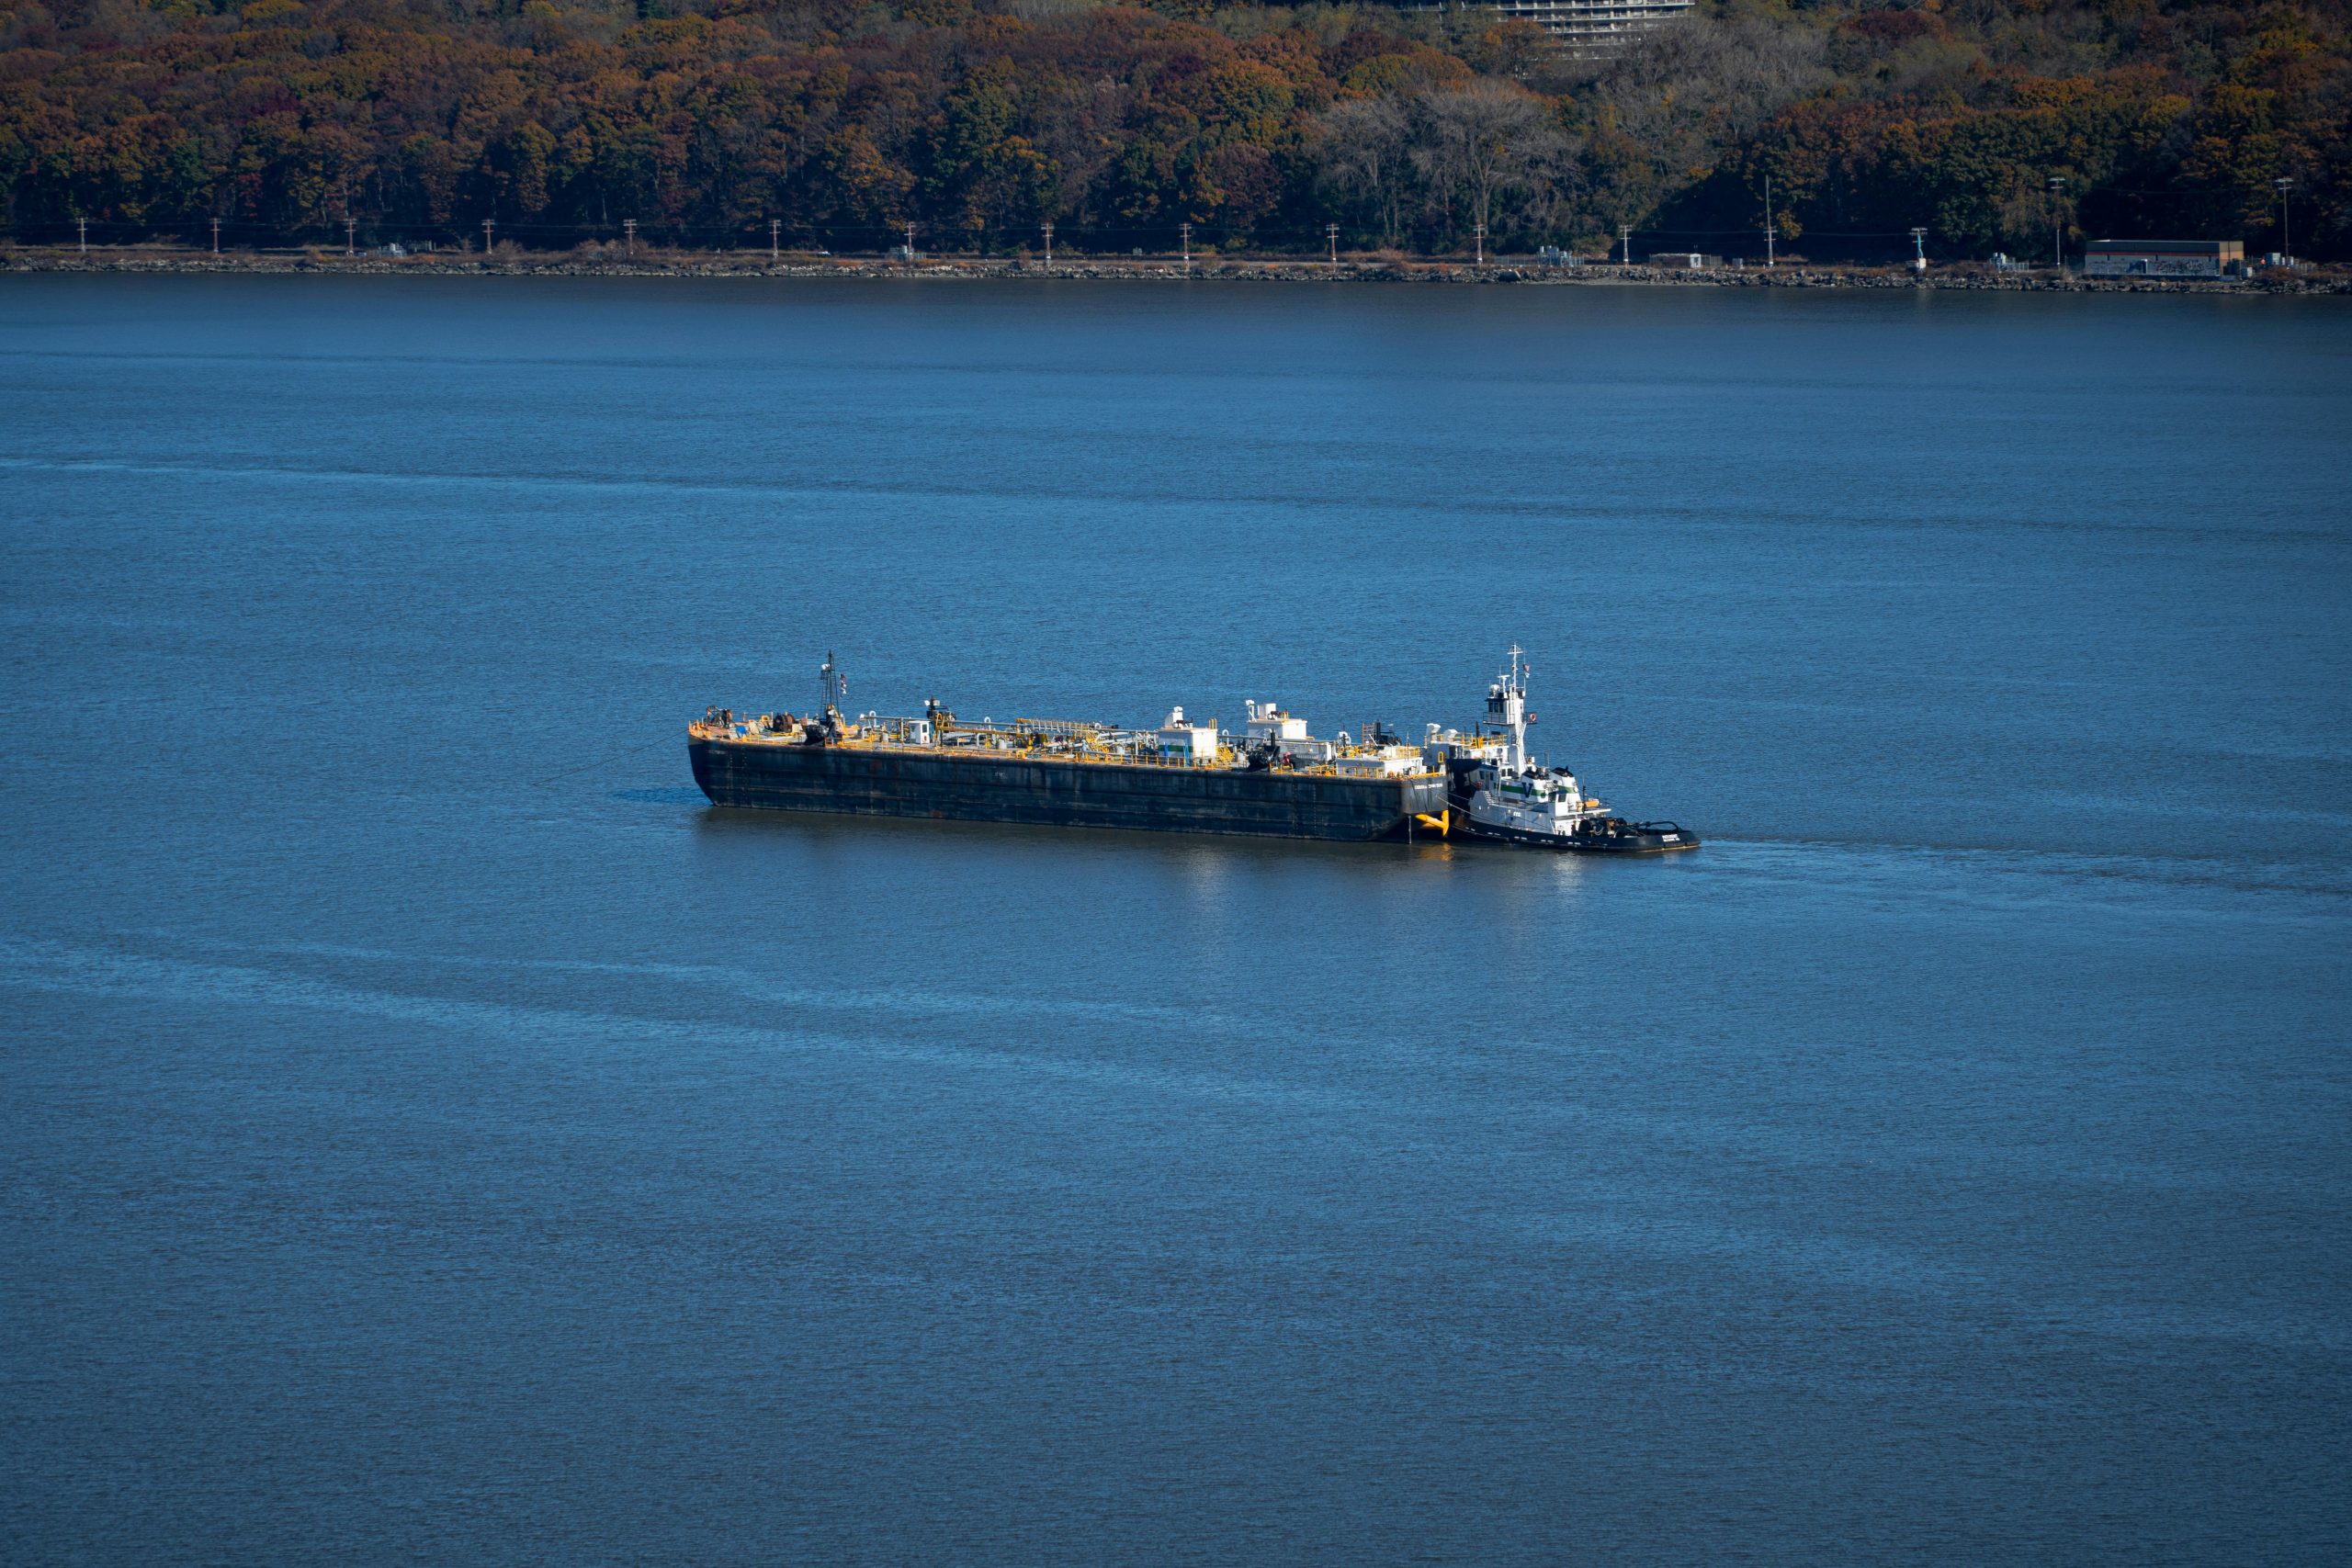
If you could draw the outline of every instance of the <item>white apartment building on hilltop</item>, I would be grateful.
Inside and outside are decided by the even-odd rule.
[[[1477,9],[1495,13],[1503,17],[1534,22],[1559,41],[1568,53],[1580,56],[1609,55],[1623,48],[1634,36],[1689,11],[1694,0],[1453,0],[1449,5],[1442,0],[1435,6],[1408,4],[1411,9]]]

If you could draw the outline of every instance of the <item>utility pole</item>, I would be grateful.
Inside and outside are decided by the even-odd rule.
[[[910,265],[915,259],[914,240],[914,223],[910,220],[905,223],[905,257]]]
[[[1335,223],[1327,223],[1326,228],[1327,241],[1330,264],[1337,266],[1336,240],[1339,226]]]
[[[1052,243],[1054,225],[1049,220],[1042,223],[1045,265],[1049,270],[1052,265]]]
[[[345,221],[346,229],[346,257],[356,255],[356,220],[346,216]]]
[[[1474,265],[1483,268],[1483,244],[1487,232],[1487,227],[1483,222],[1475,225],[1474,233],[1476,247]]]
[[[210,220],[211,234],[211,250],[214,254],[220,254],[220,234],[221,220],[216,217]]]
[[[770,223],[771,234],[771,257],[772,263],[779,259],[780,220],[772,219]]]
[[[1183,267],[1188,275],[1190,268],[1190,238],[1193,226],[1190,221],[1180,222],[1180,232]]]
[[[485,219],[482,225],[485,235],[484,254],[487,259],[491,254],[492,248],[492,234],[493,220]]]
[[[76,219],[79,226],[79,247],[82,254],[86,254],[87,246],[86,238],[87,221],[86,218]]]
[[[1621,224],[1621,244],[1623,248],[1623,265],[1631,266],[1630,238],[1630,225]]]
[[[1927,270],[1927,264],[1924,254],[1924,237],[1927,231],[1926,228],[1914,226],[1909,231],[1915,242],[1915,271],[1924,276]]]
[[[1767,241],[1768,257],[1768,270],[1776,266],[1776,249],[1777,229],[1771,198],[1771,182],[1769,174],[1765,177],[1765,223],[1764,235]]]
[[[634,252],[634,235],[637,220],[633,219],[625,220],[624,223],[627,249],[627,254],[633,257]]]
[[[2060,202],[2065,179],[2060,176],[2051,176],[2046,185],[2050,192],[2053,233],[2053,268],[2064,276],[2063,233]]]
[[[2273,182],[2279,194],[2281,209],[2281,254],[2289,265],[2292,265],[2291,243],[2290,222],[2290,189],[2292,179],[2281,176]]]

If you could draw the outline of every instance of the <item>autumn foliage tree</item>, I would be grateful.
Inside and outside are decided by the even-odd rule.
[[[609,239],[630,219],[647,239],[707,245],[763,243],[772,219],[799,242],[875,246],[911,220],[938,246],[1020,247],[1052,220],[1066,246],[1164,248],[1185,221],[1202,243],[1316,249],[1329,221],[1353,245],[1462,248],[1483,225],[1495,247],[1596,243],[1626,223],[1704,248],[1738,250],[1762,221],[1768,178],[1776,222],[1813,249],[1883,257],[1923,223],[1946,254],[2025,248],[2051,221],[2048,179],[2064,177],[2075,229],[2269,238],[2279,220],[2277,180],[2291,180],[2298,248],[2342,254],[2352,152],[2352,62],[2345,0],[1715,0],[1608,61],[1572,60],[1527,26],[1477,11],[1164,0],[0,0],[0,232],[50,239],[89,219],[101,237],[201,236],[215,219],[248,243],[341,237],[346,218],[368,235],[467,240],[490,218],[502,236],[547,249]]]

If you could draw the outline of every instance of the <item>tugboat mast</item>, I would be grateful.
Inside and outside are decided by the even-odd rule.
[[[1522,664],[1522,649],[1515,642],[1510,649],[1510,668],[1490,686],[1487,711],[1510,739],[1500,771],[1504,776],[1517,776],[1528,771],[1525,740],[1525,671]]]

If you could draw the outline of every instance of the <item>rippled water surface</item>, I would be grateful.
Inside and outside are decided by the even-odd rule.
[[[1629,290],[14,278],[0,291],[0,1540],[15,1562],[2328,1562],[2352,1552],[2352,312],[2335,302]],[[680,726],[707,705],[805,708],[831,648],[859,706],[1149,718],[1277,697],[1320,730],[1468,720],[1509,642],[1532,650],[1537,744],[1634,814],[1678,817],[1708,843],[1671,863],[788,818],[712,811],[691,787]]]

